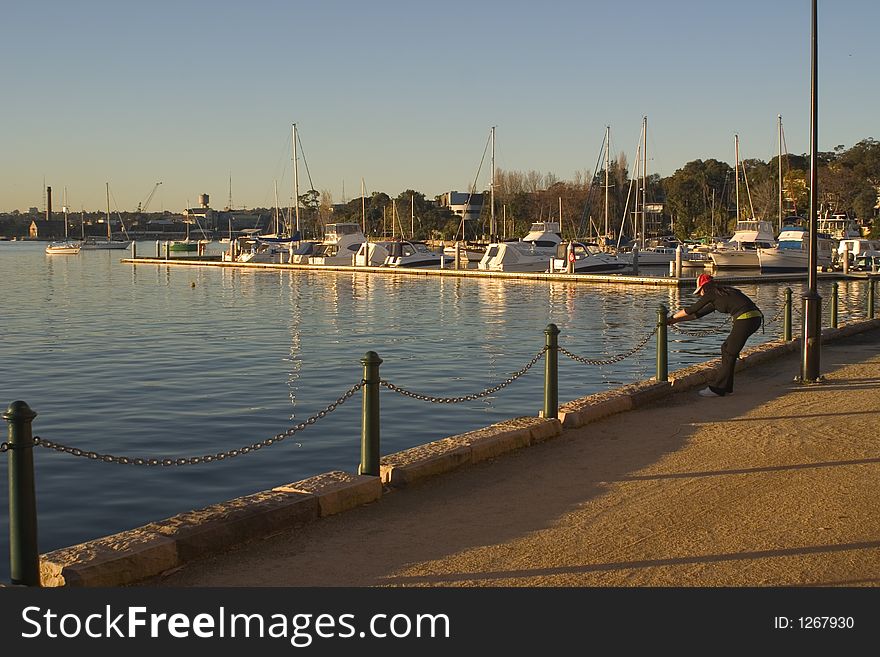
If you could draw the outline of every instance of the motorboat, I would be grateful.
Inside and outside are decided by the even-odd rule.
[[[44,252],[51,255],[55,254],[72,255],[79,254],[81,247],[77,241],[67,241],[53,242],[47,245]]]
[[[457,254],[460,259],[468,263],[479,263],[482,258],[485,254],[486,246],[469,242],[457,242],[444,247],[443,252],[447,255],[455,258]]]
[[[765,220],[750,219],[738,221],[735,227],[734,233],[729,240],[718,245],[709,255],[715,269],[756,269],[760,267],[758,248],[772,248],[777,244],[772,223]]]
[[[807,272],[809,268],[809,231],[804,226],[784,226],[779,235],[778,241],[775,247],[757,249],[761,273],[784,273]],[[820,270],[830,270],[833,262],[835,247],[835,241],[826,235],[817,234],[816,266]]]
[[[314,254],[308,257],[308,264],[323,266],[351,266],[354,262],[354,256],[362,244],[367,241],[366,237],[358,223],[330,223],[325,226],[325,238],[314,248]]]
[[[873,260],[880,256],[880,240],[864,238],[846,238],[839,241],[837,248],[837,261],[842,264],[844,257],[848,258],[850,266],[870,268]]]
[[[382,243],[387,252],[387,256],[382,264],[387,267],[416,268],[443,268],[453,266],[456,258],[440,252],[430,250],[424,242],[400,240]]]
[[[590,243],[574,242],[564,242],[557,245],[555,257],[553,258],[549,272],[567,272],[569,263],[573,264],[573,273],[606,273],[619,271],[629,266],[627,262],[612,254],[602,251],[598,245]]]
[[[484,255],[478,264],[478,269],[488,271],[517,272],[546,272],[550,265],[550,261],[556,256],[556,248],[562,241],[559,222],[542,221],[532,223],[529,231],[525,237],[517,241],[508,241],[489,244]]]

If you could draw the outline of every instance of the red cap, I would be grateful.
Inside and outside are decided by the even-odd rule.
[[[694,293],[698,294],[703,287],[713,281],[713,277],[707,274],[701,274],[697,279],[696,289]]]

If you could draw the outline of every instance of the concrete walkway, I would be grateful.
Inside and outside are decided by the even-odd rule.
[[[880,331],[873,330],[821,346],[822,383],[802,386],[793,380],[800,370],[799,351],[738,372],[734,396],[706,400],[693,391],[673,394],[660,402],[564,432],[560,437],[402,489],[388,489],[379,501],[250,543],[222,555],[193,562],[138,585],[164,587],[251,586],[599,586],[880,586],[880,359]]]

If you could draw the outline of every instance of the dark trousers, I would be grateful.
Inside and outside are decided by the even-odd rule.
[[[729,393],[733,391],[733,386],[736,361],[748,338],[762,326],[762,317],[754,317],[746,319],[734,320],[732,328],[721,348],[721,364],[713,382],[709,388],[718,393]]]

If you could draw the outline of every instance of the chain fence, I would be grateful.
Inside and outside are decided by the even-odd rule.
[[[645,346],[651,337],[655,335],[657,331],[656,325],[653,330],[640,342],[633,348],[620,354],[604,359],[591,359],[577,355],[562,347],[558,347],[559,352],[574,360],[583,364],[592,365],[605,365],[617,363],[633,355]]]
[[[503,382],[497,385],[476,393],[454,397],[437,397],[414,392],[401,387],[384,380],[379,380],[379,385],[404,396],[423,401],[427,401],[432,403],[453,404],[468,401],[472,401],[492,394],[506,387],[522,376],[538,362],[547,351],[549,347],[545,346],[522,368],[513,374]]]
[[[282,432],[264,440],[240,448],[202,456],[170,458],[148,458],[110,455],[63,445],[37,436],[33,437],[33,444],[70,455],[108,463],[127,465],[158,466],[172,466],[193,465],[224,460],[257,451],[265,447],[269,447],[288,438],[321,420],[350,398],[366,384],[362,380],[347,391],[337,400],[302,422]],[[0,446],[0,453],[10,448],[6,442]]]

